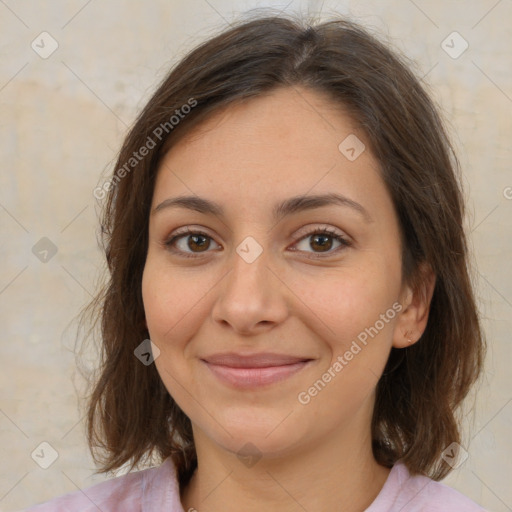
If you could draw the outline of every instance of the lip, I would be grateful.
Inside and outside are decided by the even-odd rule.
[[[269,352],[250,354],[241,354],[231,352],[227,353],[219,353],[201,358],[208,363],[215,365],[229,366],[235,368],[257,368],[281,366],[288,365],[312,359],[309,357],[294,356],[286,354],[271,353]]]
[[[313,361],[311,358],[269,353],[246,355],[230,353],[212,355],[201,360],[218,379],[227,384],[239,389],[247,389],[270,385],[285,380],[306,367]]]

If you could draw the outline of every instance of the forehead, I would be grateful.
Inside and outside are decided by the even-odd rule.
[[[305,157],[311,150],[315,151],[322,145],[323,153],[330,148],[325,157],[338,156],[338,144],[345,136],[357,133],[361,139],[365,137],[354,118],[348,114],[347,109],[323,92],[296,86],[292,87],[280,87],[258,96],[245,98],[223,106],[209,114],[207,119],[189,129],[185,126],[185,136],[178,134],[179,138],[175,147],[180,146],[177,150],[173,150],[175,156],[187,146],[189,150],[198,151],[205,149],[212,152],[214,148],[223,148],[223,152],[216,152],[216,159],[221,159],[229,148],[229,158],[233,157],[236,147],[230,147],[235,140],[248,151],[257,144],[261,150],[259,157],[263,160],[267,155],[271,157],[275,153],[292,158]],[[317,154],[317,158],[324,156]]]
[[[161,201],[171,194],[194,194],[213,197],[219,202],[235,202],[240,207],[262,205],[266,201],[299,194],[337,192],[362,200],[369,195],[368,201],[378,203],[378,198],[371,195],[386,194],[377,162],[371,153],[365,135],[344,109],[325,94],[303,88],[289,87],[275,90],[267,94],[229,105],[192,129],[174,145],[161,161],[155,187],[154,202]],[[345,140],[360,145],[355,148],[359,154],[355,159],[347,159]]]

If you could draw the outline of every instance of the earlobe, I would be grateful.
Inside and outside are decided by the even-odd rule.
[[[436,277],[430,266],[425,263],[420,265],[419,274],[419,284],[414,287],[407,287],[405,294],[406,298],[402,304],[403,308],[396,322],[393,340],[393,347],[398,348],[405,348],[419,341],[427,325],[431,302],[435,287]]]

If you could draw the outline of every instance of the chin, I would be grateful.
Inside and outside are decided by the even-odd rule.
[[[300,442],[301,438],[306,435],[304,423],[300,427],[294,423],[294,425],[286,424],[286,414],[272,414],[258,420],[254,419],[254,411],[245,415],[239,412],[231,415],[223,416],[221,423],[225,428],[224,430],[217,422],[210,423],[206,429],[201,429],[206,435],[222,448],[235,454],[240,457],[249,456],[263,456],[271,458],[283,455],[293,450]]]

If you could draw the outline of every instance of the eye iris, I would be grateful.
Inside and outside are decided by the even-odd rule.
[[[330,235],[324,234],[315,234],[317,235],[313,235],[312,240],[311,247],[315,249],[314,245],[318,244],[320,248],[320,251],[323,252],[330,250],[332,246],[332,238]]]
[[[203,235],[190,235],[189,238],[188,246],[192,251],[194,248],[191,244],[191,240],[193,241],[192,243],[196,245],[201,250],[198,252],[202,252],[204,250],[208,249],[210,244],[209,239]],[[202,240],[203,241],[198,241],[198,240]]]

